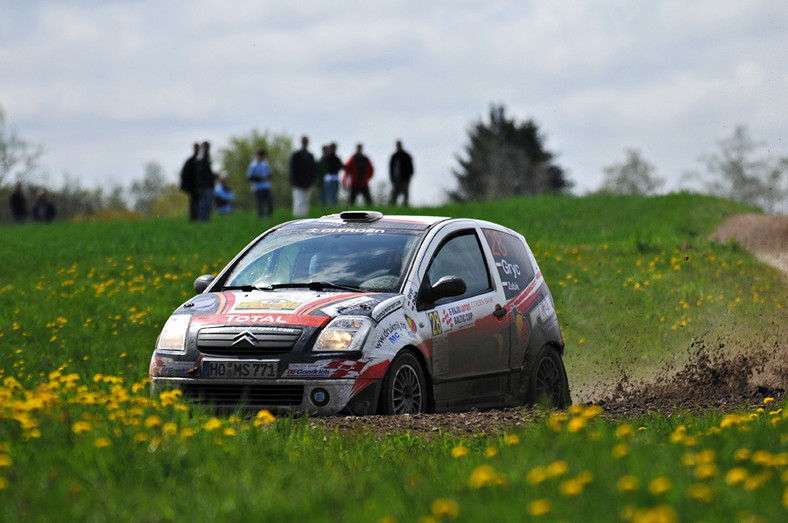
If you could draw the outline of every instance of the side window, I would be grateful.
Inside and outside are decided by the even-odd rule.
[[[493,255],[497,269],[503,285],[505,295],[508,301],[521,293],[534,278],[534,270],[524,244],[519,238],[510,234],[496,230],[483,228],[484,235]]]
[[[451,238],[442,245],[431,261],[427,274],[430,283],[434,285],[442,276],[458,276],[466,282],[466,291],[463,295],[447,299],[447,301],[453,301],[477,294],[491,289],[491,282],[483,254],[476,234],[472,232],[465,232]]]

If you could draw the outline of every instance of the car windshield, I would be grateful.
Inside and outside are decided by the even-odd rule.
[[[290,285],[329,288],[334,287],[379,292],[398,292],[413,253],[421,235],[421,231],[407,230],[382,231],[378,229],[368,232],[353,230],[280,229],[265,236],[240,259],[225,282],[224,288],[250,287],[255,288],[278,288]]]

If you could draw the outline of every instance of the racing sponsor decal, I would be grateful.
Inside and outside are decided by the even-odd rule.
[[[261,299],[252,301],[240,302],[235,307],[235,311],[244,311],[248,310],[255,311],[267,311],[290,310],[294,310],[301,306],[302,302],[291,301],[285,298],[273,298],[269,299]]]
[[[380,349],[386,344],[393,345],[397,344],[404,336],[408,336],[408,327],[406,323],[399,321],[395,321],[388,325],[380,331],[379,335],[373,345],[375,349]]]
[[[441,319],[440,315],[438,311],[429,311],[428,316],[431,327],[432,335],[435,336],[439,335],[443,333],[443,328],[441,323]]]
[[[280,314],[222,314],[218,315],[195,316],[191,323],[206,324],[262,324],[285,325],[303,326],[320,327],[329,322],[330,318],[323,316],[311,316]]]
[[[313,234],[382,234],[386,233],[386,229],[374,228],[351,228],[343,226],[343,224],[337,224],[337,227],[331,228],[316,228],[306,229],[305,232]]]
[[[317,363],[303,363],[299,364],[295,363],[290,364],[283,374],[283,377],[329,377],[332,372],[330,369],[326,368],[324,363],[319,362]]]
[[[442,311],[441,318],[442,322],[450,328],[465,326],[473,322],[474,316],[471,303],[465,303],[447,307]]]
[[[171,358],[162,357],[158,356],[154,356],[151,361],[149,372],[151,376],[162,377],[177,377],[186,376],[188,371],[194,367],[194,362],[182,361],[177,361]]]
[[[418,295],[418,290],[415,288],[411,288],[407,290],[406,299],[407,307],[411,309],[415,308],[417,303]]]
[[[379,322],[380,320],[401,307],[405,297],[399,296],[395,296],[378,304],[373,310],[371,315],[372,319]]]
[[[406,321],[408,326],[414,335],[417,331],[417,327],[416,323],[413,319],[408,316],[406,316]]]
[[[346,299],[343,300],[322,308],[323,313],[333,317],[345,312],[350,309],[357,308],[361,308],[365,310],[371,310],[372,308],[371,304],[378,300],[375,297],[367,295]]]

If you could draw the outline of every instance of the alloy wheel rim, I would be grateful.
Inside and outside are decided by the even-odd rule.
[[[406,364],[399,369],[394,378],[392,398],[394,414],[412,414],[421,412],[422,402],[422,388],[418,373],[411,365]]]
[[[537,370],[536,383],[537,400],[545,397],[550,398],[555,406],[558,407],[561,399],[560,382],[561,382],[559,369],[554,361],[550,357],[546,357],[541,360]]]

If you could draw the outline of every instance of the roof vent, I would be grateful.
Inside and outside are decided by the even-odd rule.
[[[339,214],[340,219],[346,222],[372,222],[380,220],[383,216],[383,214],[379,212],[375,211],[363,211],[346,211]]]

